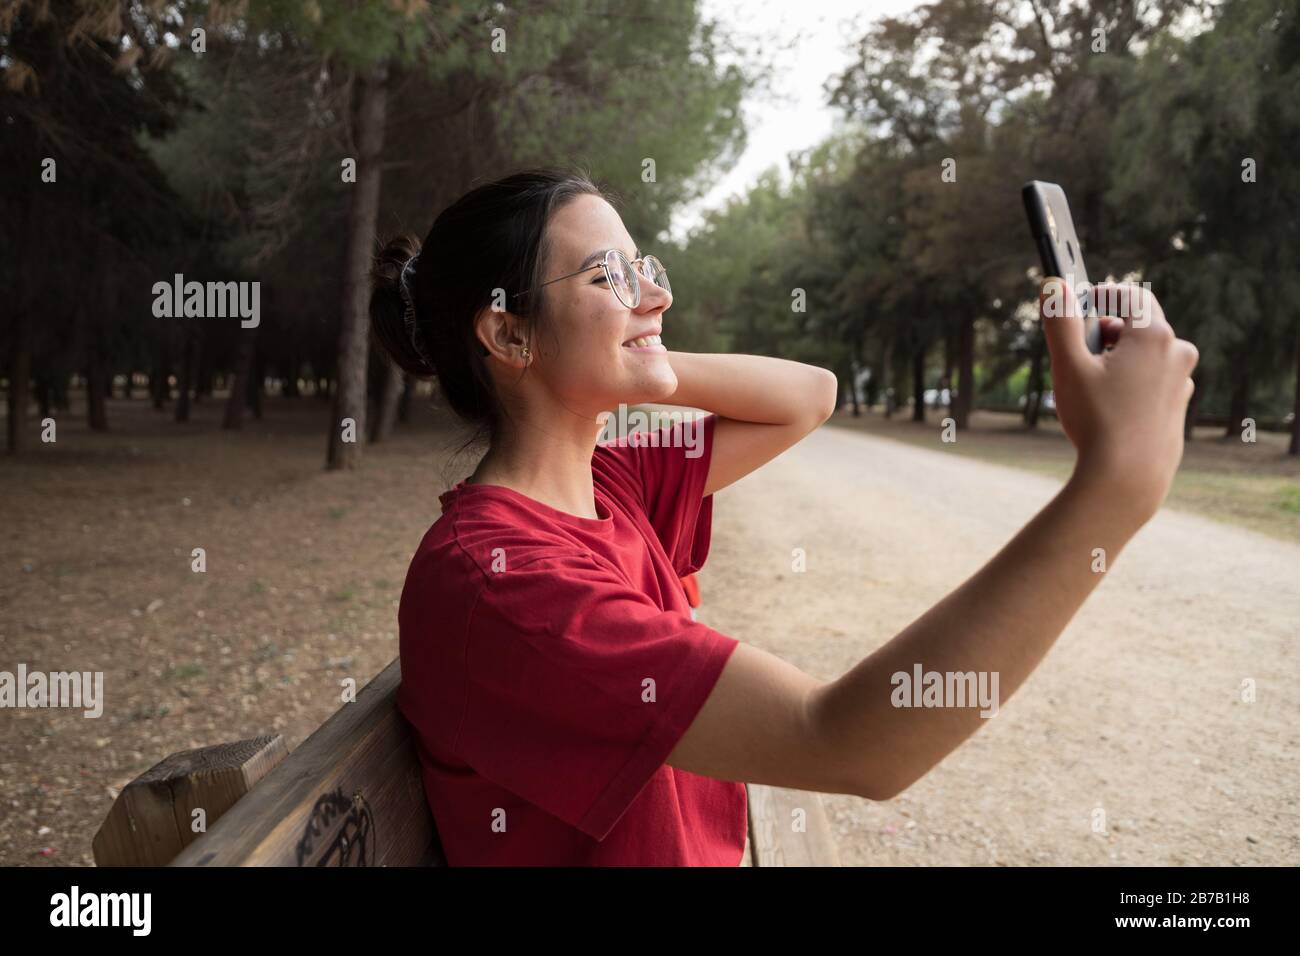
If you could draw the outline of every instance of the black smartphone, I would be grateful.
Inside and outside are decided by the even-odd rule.
[[[1058,184],[1031,180],[1022,187],[1022,196],[1032,235],[1037,246],[1045,275],[1064,277],[1078,296],[1081,314],[1085,317],[1085,337],[1090,352],[1100,354],[1103,350],[1101,328],[1077,236],[1065,194]]]

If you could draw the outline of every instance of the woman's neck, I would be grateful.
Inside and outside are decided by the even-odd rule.
[[[595,505],[591,462],[600,425],[572,415],[565,415],[542,426],[523,421],[502,430],[470,477],[467,483],[502,485],[556,509],[581,517],[595,519],[599,517]]]

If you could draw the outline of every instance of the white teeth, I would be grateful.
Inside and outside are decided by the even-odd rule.
[[[625,347],[636,348],[643,348],[662,343],[660,335],[651,335],[649,336],[643,336],[625,343]]]

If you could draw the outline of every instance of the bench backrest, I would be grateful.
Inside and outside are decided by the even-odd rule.
[[[400,681],[399,660],[395,660],[357,695],[245,794],[202,835],[174,857],[172,866],[291,865],[439,865],[445,863],[425,794],[411,729],[396,707],[395,698]]]

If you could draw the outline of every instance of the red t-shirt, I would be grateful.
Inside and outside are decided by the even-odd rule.
[[[409,569],[399,609],[402,678],[397,705],[415,729],[426,794],[450,865],[739,865],[748,821],[745,786],[672,768],[664,762],[707,698],[738,641],[691,619],[680,578],[702,567],[710,542],[712,498],[702,496],[711,456],[715,415],[703,418],[703,441],[687,447],[677,425],[652,436],[643,432],[596,449],[591,460],[598,519],[570,515],[502,486],[459,484],[441,496],[443,513],[423,538]]]

